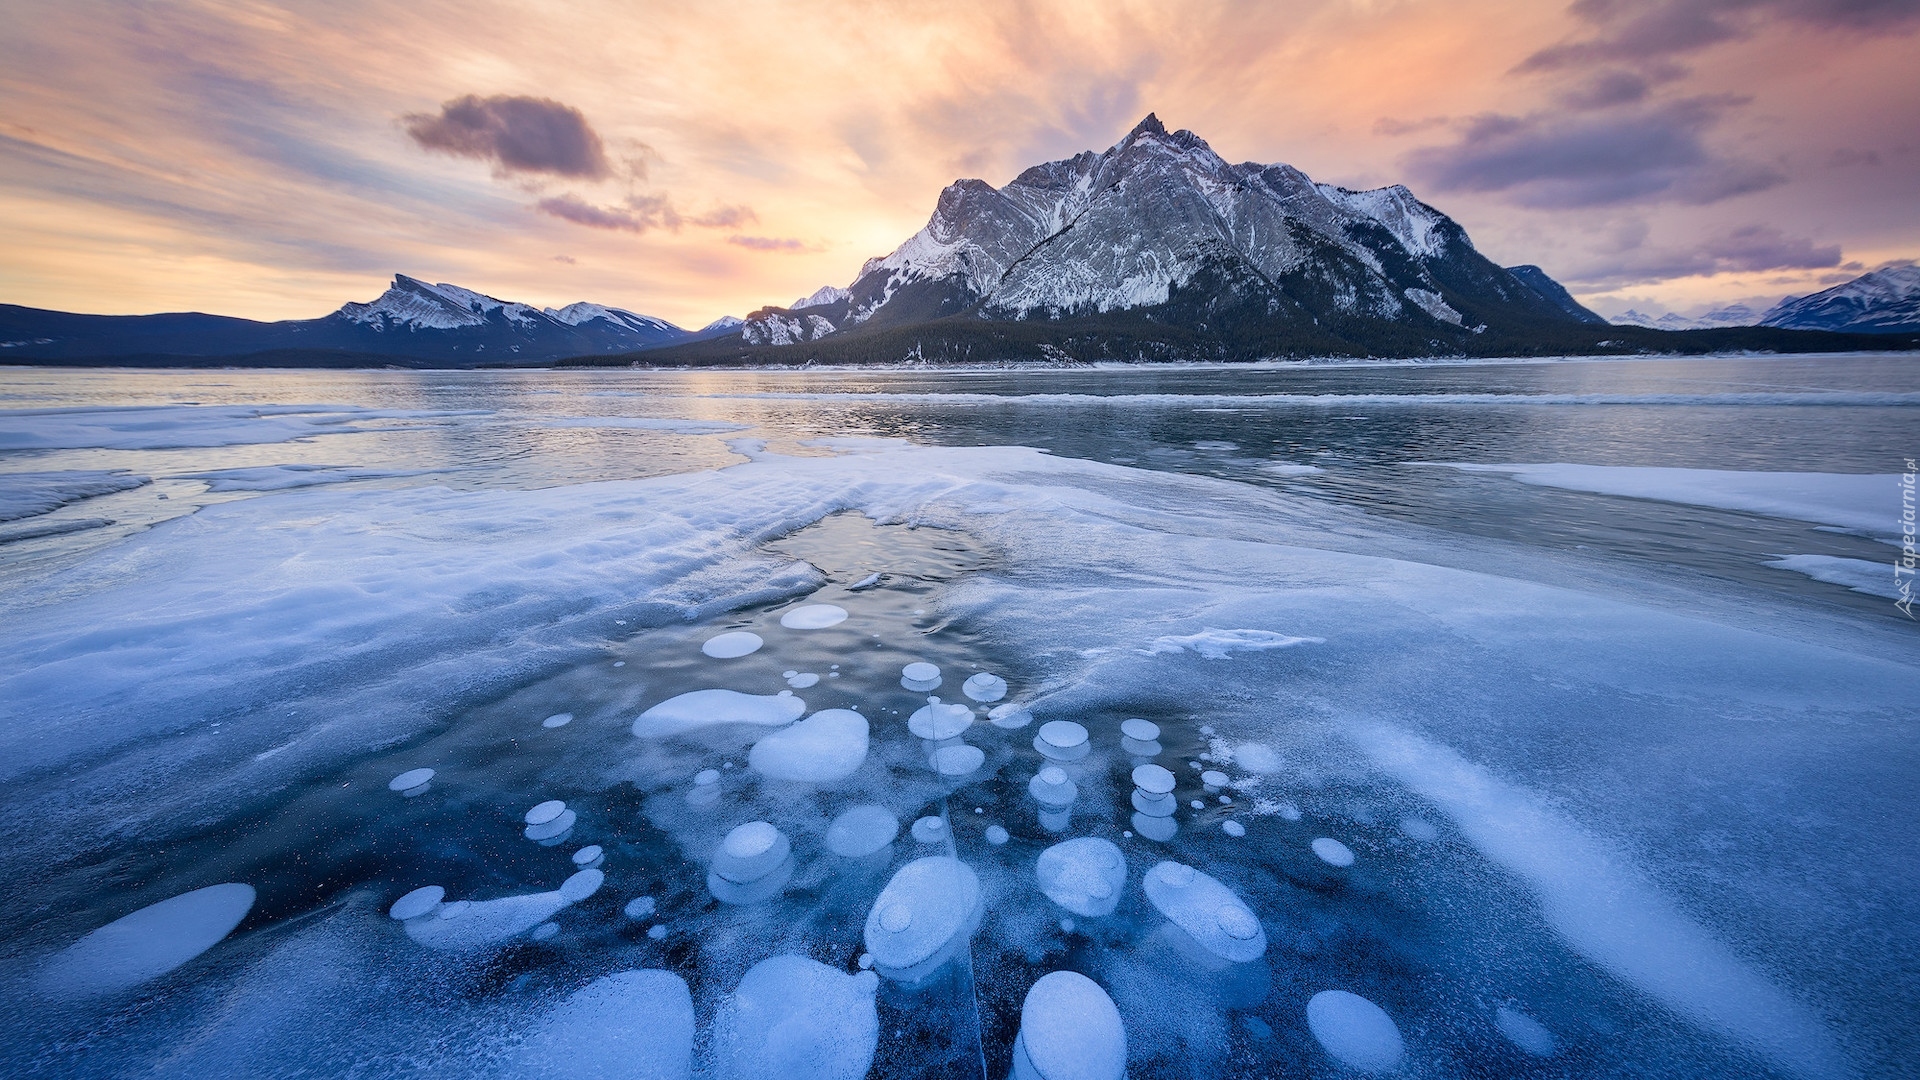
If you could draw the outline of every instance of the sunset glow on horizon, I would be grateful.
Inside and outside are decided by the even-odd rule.
[[[0,44],[0,303],[110,314],[195,310],[260,319],[309,318],[378,294],[395,272],[546,306],[587,299],[696,326],[841,284],[923,226],[942,187],[963,176],[1003,184],[1029,165],[1111,145],[1148,112],[1204,138],[1228,161],[1288,162],[1318,180],[1359,188],[1401,183],[1459,222],[1496,263],[1538,263],[1602,314],[1773,302],[1920,255],[1920,2],[1897,0],[1579,0],[1569,6],[1486,0],[1321,0],[1280,3],[691,3],[520,5],[493,2],[305,5],[239,0],[144,4],[3,2],[9,32]]]

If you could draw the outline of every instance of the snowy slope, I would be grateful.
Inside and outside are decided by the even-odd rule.
[[[1873,271],[1854,280],[1805,297],[1785,299],[1767,311],[1759,320],[1760,325],[1783,328],[1877,333],[1920,332],[1920,266],[1905,266]]]
[[[1746,304],[1734,303],[1708,312],[1694,318],[1670,312],[1656,317],[1631,309],[1609,320],[1614,325],[1636,326],[1662,330],[1677,331],[1751,326],[1759,324],[1761,315]]]

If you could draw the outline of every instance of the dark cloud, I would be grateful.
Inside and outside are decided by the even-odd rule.
[[[797,239],[789,238],[775,238],[736,234],[726,237],[727,243],[757,251],[770,251],[793,252],[810,250],[809,246]]]
[[[471,94],[445,103],[438,114],[411,114],[403,117],[408,134],[424,149],[492,162],[501,173],[534,173],[600,180],[612,174],[602,141],[578,109],[550,99],[501,95],[484,98]]]
[[[1600,109],[1639,103],[1648,97],[1653,81],[1644,74],[1620,69],[1612,69],[1600,72],[1562,93],[1559,98],[1566,107],[1582,110]]]
[[[1417,149],[1406,159],[1411,174],[1440,191],[1503,193],[1522,205],[1560,209],[1643,201],[1671,201],[1704,204],[1774,186],[1784,179],[1770,168],[1714,155],[1703,138],[1730,102],[1717,99],[1689,99],[1645,109],[1584,114],[1538,113],[1522,117],[1488,114],[1466,122],[1454,144]]]
[[[1543,71],[1605,63],[1642,64],[1694,52],[1725,42],[1746,37],[1766,22],[1787,21],[1819,28],[1857,31],[1902,29],[1920,22],[1920,0],[1575,0],[1568,11],[1595,29],[1591,36],[1550,46],[1531,55],[1519,66],[1522,71]]]
[[[735,206],[723,206],[707,213],[690,219],[693,225],[709,228],[735,228],[745,225],[758,223],[757,214],[749,206],[737,205]]]
[[[1567,285],[1588,292],[1655,283],[1676,278],[1732,272],[1755,273],[1779,270],[1830,269],[1841,265],[1840,245],[1821,245],[1803,237],[1790,236],[1774,226],[1751,225],[1718,234],[1691,248],[1674,249],[1639,247],[1613,252],[1568,274]]]
[[[1391,137],[1416,133],[1445,125],[1450,119],[1445,116],[1432,116],[1414,120],[1405,120],[1388,117],[1382,117],[1376,120],[1372,129],[1374,134]]]
[[[682,221],[664,196],[629,197],[624,207],[604,207],[589,203],[574,194],[569,193],[540,200],[536,207],[543,213],[577,224],[594,228],[642,233],[658,228],[677,230]]]

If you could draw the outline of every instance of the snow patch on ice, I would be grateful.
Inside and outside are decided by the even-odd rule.
[[[1899,534],[1900,475],[1766,472],[1679,468],[1566,464],[1507,464],[1434,463],[1461,471],[1504,474],[1528,484],[1609,495],[1624,496],[1793,519],[1857,530],[1877,537]]]
[[[1325,643],[1323,638],[1290,636],[1271,631],[1252,629],[1218,629],[1209,627],[1197,633],[1181,636],[1164,636],[1154,639],[1142,652],[1146,655],[1192,651],[1207,659],[1227,659],[1232,652],[1263,651],[1313,643]]]

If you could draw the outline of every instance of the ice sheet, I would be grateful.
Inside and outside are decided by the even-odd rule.
[[[1790,473],[1553,463],[1501,465],[1456,463],[1438,463],[1460,471],[1508,474],[1525,483],[1602,494],[1642,498],[1808,521],[1880,536],[1897,535],[1899,527],[1901,477],[1897,474]]]
[[[47,513],[60,507],[100,495],[137,488],[149,482],[148,478],[115,471],[82,470],[78,471],[0,473],[0,522],[7,522]]]
[[[393,470],[305,464],[285,464],[177,474],[176,478],[204,480],[210,490],[217,492],[233,492],[240,491],[265,492],[360,480],[398,478],[432,474],[435,470]]]
[[[1894,562],[1879,563],[1843,557],[1808,554],[1795,554],[1768,561],[1765,565],[1802,574],[1815,580],[1843,586],[1856,592],[1893,599],[1901,599],[1900,583],[1904,580],[1911,586],[1913,574],[1897,574]]]
[[[171,405],[49,409],[0,410],[0,450],[107,448],[112,449],[157,449],[228,446],[285,442],[322,434],[354,433],[370,429],[360,425],[373,421],[489,415],[483,410],[394,410],[342,405],[283,405],[231,406]]]

